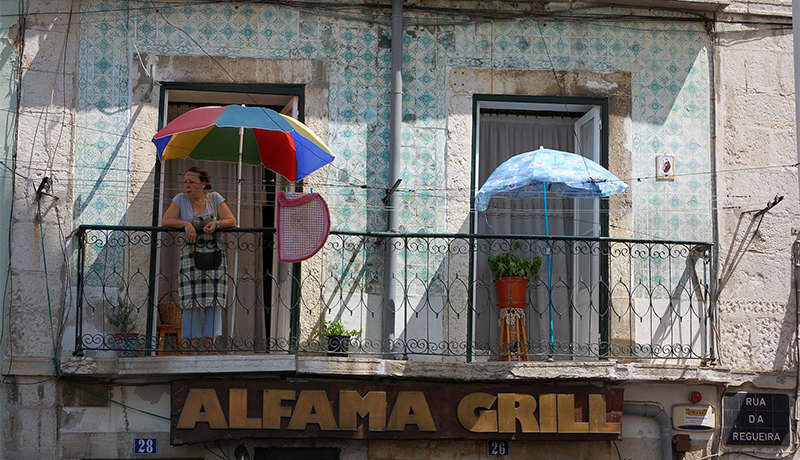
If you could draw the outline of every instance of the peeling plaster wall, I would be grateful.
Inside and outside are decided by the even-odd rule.
[[[8,313],[12,304],[9,294],[10,289],[9,276],[10,247],[4,243],[10,240],[12,212],[13,194],[13,160],[15,153],[16,137],[17,105],[20,59],[19,51],[22,40],[21,33],[23,29],[21,21],[14,15],[19,13],[19,3],[13,0],[0,0],[0,8],[4,13],[0,18],[0,79],[4,84],[5,91],[0,92],[0,106],[5,110],[0,110],[0,125],[2,129],[0,152],[0,172],[0,229],[0,357],[4,357],[8,354],[9,320]],[[7,414],[17,401],[7,397],[4,391],[0,391],[0,414]],[[0,436],[0,458],[6,458],[6,435]]]
[[[17,131],[5,139],[15,144],[13,215],[10,223],[11,240],[1,246],[10,253],[10,291],[3,312],[4,340],[11,340],[3,352],[5,377],[2,385],[3,411],[3,457],[21,459],[56,458],[58,450],[55,368],[53,343],[60,337],[67,275],[65,231],[71,227],[72,218],[67,206],[71,197],[75,96],[75,74],[77,67],[77,28],[67,15],[25,16],[24,45],[20,42],[21,81]],[[72,3],[55,1],[38,7],[69,12]],[[52,180],[52,185],[37,203],[36,191],[46,176]],[[5,15],[17,7],[19,3],[3,1],[3,23],[13,18]],[[25,13],[38,11],[37,6],[23,3]],[[13,86],[17,80],[12,77],[4,80]],[[9,96],[15,100],[16,92],[10,91]]]

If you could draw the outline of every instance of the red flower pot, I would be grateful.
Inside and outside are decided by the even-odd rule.
[[[498,305],[501,308],[523,308],[527,305],[526,298],[527,286],[530,279],[522,277],[502,277],[494,280],[497,289]]]

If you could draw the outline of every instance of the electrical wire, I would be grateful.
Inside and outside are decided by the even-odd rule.
[[[788,163],[779,165],[744,167],[719,170],[715,172],[709,171],[698,171],[678,174],[676,177],[716,176],[800,167],[800,163]],[[308,184],[320,189],[327,188],[332,189],[336,188],[358,190],[386,191],[387,187],[379,186],[373,186],[361,183],[314,181],[314,177],[310,175]],[[468,191],[467,187],[427,187],[404,188],[397,189],[397,193],[415,194],[424,196],[445,198],[447,196],[433,192],[444,192],[451,193]],[[104,170],[125,175],[145,175],[153,173],[151,169],[94,167],[86,165],[81,167],[82,170]],[[55,181],[71,187],[92,186],[98,185],[97,180],[90,178],[77,178],[72,175],[64,179],[53,178]],[[656,176],[636,176],[619,178],[626,182],[656,181]],[[21,178],[29,180],[33,178],[14,171],[5,161],[0,161],[0,167]],[[212,181],[231,182],[237,181],[236,177],[225,175],[212,175]],[[127,179],[120,179],[106,178],[101,184],[106,185],[111,184],[124,185],[128,183]],[[264,185],[248,180],[243,180],[243,187],[261,187]],[[35,174],[46,174],[50,168],[34,168],[30,171]],[[229,184],[230,188],[220,189],[216,186],[216,190],[235,191],[234,184]],[[116,196],[128,196],[127,192],[121,189]],[[705,196],[705,194],[699,193],[688,196]],[[181,190],[178,185],[171,190]],[[112,188],[107,193],[115,193]]]
[[[616,441],[612,441],[616,451],[619,460],[623,460],[623,459],[620,452],[619,448]]]
[[[44,230],[43,222],[41,213],[40,196],[37,199],[37,211],[42,255],[42,259],[44,274],[45,292],[47,301],[48,313],[51,335],[52,349],[53,355],[52,359],[55,367],[55,375],[58,376],[60,372],[56,342],[56,336],[53,321],[52,301],[50,293],[45,245]]]
[[[0,384],[5,384],[13,365],[13,340],[6,341],[6,333],[10,331],[10,324],[6,322],[11,316],[11,309],[9,299],[13,281],[11,267],[10,248],[12,248],[12,234],[11,230],[15,208],[16,181],[10,179],[10,190],[12,198],[8,206],[8,221],[6,226],[8,259],[4,262],[6,273],[0,300],[0,344],[8,342],[8,373],[3,373]],[[22,86],[22,70],[19,58],[15,59],[11,58],[9,66],[15,78],[9,82],[10,90],[16,94],[15,105],[16,109],[20,106],[22,94],[19,90]],[[9,35],[9,40],[13,43],[24,43],[25,27],[19,27],[16,38]],[[18,0],[16,16],[18,24],[24,24],[22,13],[24,9],[24,0]],[[17,133],[19,129],[19,123],[18,110],[14,110],[10,118],[12,122],[12,132]],[[11,167],[3,166],[15,174],[16,157],[15,153],[10,159],[12,163]],[[16,136],[10,136],[12,145],[16,148]],[[13,177],[3,175],[4,180]]]
[[[220,454],[219,454],[215,452],[209,448],[206,442],[202,443],[206,450],[213,455],[223,460],[229,460],[229,459],[225,453],[219,446],[219,445],[215,443],[218,450],[219,450]]]

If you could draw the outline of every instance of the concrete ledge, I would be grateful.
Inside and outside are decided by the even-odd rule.
[[[20,357],[14,356],[13,358],[5,357],[3,361],[2,369],[3,375],[34,376],[56,376],[56,368],[52,357]]]
[[[783,390],[788,390],[795,391],[797,386],[797,377],[795,371],[788,371],[785,373],[765,373],[743,372],[731,372],[728,387],[740,387],[741,390],[756,390],[760,389]]]
[[[528,381],[541,382],[563,381],[639,382],[728,384],[735,381],[737,385],[758,384],[770,387],[791,380],[790,375],[777,375],[769,380],[760,374],[736,374],[736,379],[727,368],[692,365],[633,363],[618,363],[605,361],[507,362],[451,363],[393,360],[359,357],[332,357],[292,355],[233,355],[173,356],[126,358],[67,357],[62,360],[60,368],[63,376],[136,381],[166,381],[203,375],[232,376],[246,378],[258,376],[287,376],[343,378],[396,378],[433,381],[498,382]],[[44,359],[40,366],[25,367],[32,371],[46,369]],[[14,366],[12,375],[24,369]]]

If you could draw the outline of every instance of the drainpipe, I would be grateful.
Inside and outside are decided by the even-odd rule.
[[[719,330],[717,326],[719,321],[716,310],[716,301],[718,294],[719,259],[716,248],[720,247],[718,191],[717,174],[717,117],[716,113],[717,103],[716,95],[718,74],[717,69],[718,63],[716,45],[717,38],[714,23],[709,21],[706,25],[706,29],[710,36],[710,44],[711,50],[709,54],[710,88],[710,99],[709,103],[710,115],[710,155],[711,173],[712,237],[713,246],[710,250],[709,257],[711,269],[710,285],[706,288],[712,293],[708,297],[708,314],[711,325],[711,334],[706,334],[707,338],[703,352],[712,364],[716,363],[721,364],[721,352],[718,357],[716,352],[720,344],[716,343],[716,337],[712,330]]]
[[[651,418],[658,422],[660,433],[660,442],[661,460],[673,460],[672,449],[672,422],[670,418],[659,405],[648,403],[626,403],[623,407],[623,415],[632,415]]]
[[[383,200],[387,213],[387,220],[388,232],[395,233],[399,231],[399,212],[397,206],[397,196],[393,193],[399,179],[402,118],[402,63],[403,51],[402,47],[403,33],[403,0],[392,0],[391,35],[391,64],[390,137],[387,193]],[[399,239],[390,237],[386,245],[384,282],[385,288],[384,297],[386,301],[383,319],[383,335],[385,339],[385,343],[389,343],[394,349],[395,335],[395,319],[397,311],[397,290],[396,286],[397,272],[397,255]]]

